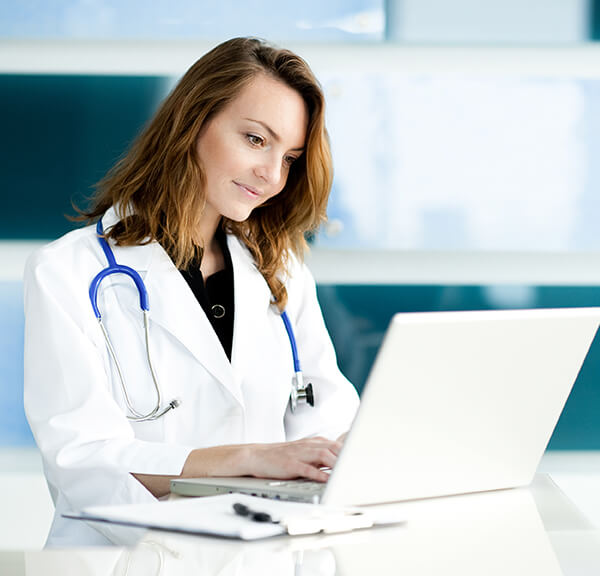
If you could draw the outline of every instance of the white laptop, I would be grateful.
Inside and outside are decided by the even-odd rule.
[[[404,313],[393,317],[367,381],[357,416],[328,482],[321,484],[304,480],[286,481],[250,478],[204,478],[171,480],[171,491],[183,495],[198,496],[229,492],[238,492],[274,498],[320,502],[330,505],[363,505],[492,490],[527,485],[531,482],[600,323],[600,308],[565,308],[558,309],[458,312]]]

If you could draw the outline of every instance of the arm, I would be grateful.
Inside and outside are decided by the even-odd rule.
[[[179,477],[242,476],[251,476],[284,479],[303,477],[326,483],[329,475],[319,468],[324,467],[333,467],[341,448],[341,443],[318,437],[314,437],[291,442],[268,444],[254,444],[223,446],[193,450],[189,455],[179,476],[167,476],[144,474],[133,474],[155,497],[159,498],[169,493],[169,483],[172,478]]]
[[[25,406],[28,419],[44,460],[46,475],[59,512],[65,509],[76,510],[92,504],[113,504],[147,502],[168,492],[168,479],[180,476],[247,475],[287,478],[302,476],[324,481],[327,476],[318,468],[333,465],[340,445],[323,439],[267,445],[223,446],[199,449],[174,443],[147,441],[136,438],[132,427],[112,395],[105,345],[90,307],[85,279],[74,276],[72,270],[77,269],[83,256],[79,250],[63,255],[39,254],[28,263],[25,280],[26,327],[25,348]],[[107,527],[98,527],[105,533]]]
[[[61,512],[81,509],[92,504],[150,503],[155,498],[128,472],[152,473],[175,475],[180,473],[192,447],[144,441],[135,437],[132,427],[112,396],[106,368],[104,346],[87,297],[87,286],[72,273],[79,263],[73,261],[84,256],[79,252],[67,252],[66,257],[61,249],[60,255],[36,254],[28,263],[25,274],[25,378],[24,399],[26,415],[43,459],[45,472],[57,511],[57,521],[64,523],[60,516]],[[103,526],[95,528],[111,539],[111,527]]]

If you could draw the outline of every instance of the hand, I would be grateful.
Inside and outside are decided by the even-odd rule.
[[[284,479],[291,479],[301,477],[321,482],[327,482],[329,474],[320,469],[324,467],[333,468],[342,446],[340,442],[320,437],[312,437],[290,442],[267,444],[257,444],[247,445],[247,474],[257,477]]]
[[[342,434],[337,438],[337,442],[342,444],[344,443],[349,432],[348,431]]]
[[[218,446],[193,450],[188,456],[179,477],[241,476],[248,475],[267,478],[288,479],[302,477],[321,482],[327,482],[329,475],[320,468],[330,468],[334,466],[342,446],[341,442],[319,437],[311,437],[292,442],[265,444],[251,444]],[[174,476],[131,473],[157,498],[169,493],[169,482]]]

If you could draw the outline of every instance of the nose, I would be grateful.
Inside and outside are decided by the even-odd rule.
[[[266,184],[277,186],[282,185],[283,173],[283,164],[280,158],[273,154],[263,156],[262,160],[255,168],[255,172],[258,178],[260,178]]]

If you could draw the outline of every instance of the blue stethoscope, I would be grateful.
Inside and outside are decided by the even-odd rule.
[[[98,239],[108,262],[108,266],[99,272],[90,283],[89,296],[94,313],[98,321],[105,339],[110,354],[117,369],[125,402],[129,413],[126,418],[136,422],[156,420],[171,410],[179,406],[181,402],[179,399],[173,399],[163,408],[160,388],[152,361],[149,342],[149,303],[148,294],[144,283],[138,272],[132,268],[124,265],[117,264],[113,252],[105,238],[101,220],[97,222],[96,230]],[[138,411],[134,408],[128,394],[122,370],[107,330],[103,323],[97,302],[97,296],[99,287],[104,278],[113,274],[124,274],[130,277],[136,285],[140,300],[140,307],[143,312],[146,354],[156,394],[156,402],[154,408],[149,412],[145,414]],[[290,343],[293,359],[294,373],[289,401],[291,411],[295,412],[298,404],[304,402],[314,407],[314,396],[312,384],[304,385],[297,348],[295,336],[287,313],[283,311],[281,315]]]

